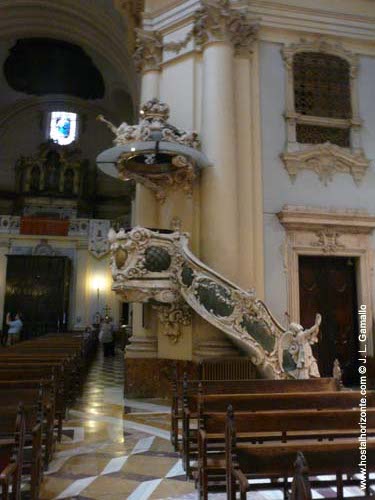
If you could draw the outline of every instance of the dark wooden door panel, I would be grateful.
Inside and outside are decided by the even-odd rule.
[[[314,348],[314,352],[318,360],[319,369],[322,376],[332,376],[333,361],[338,358],[344,372],[344,383],[355,383],[358,377],[357,368],[358,335],[356,277],[355,260],[344,257],[330,257],[300,256],[299,261],[300,303],[300,313],[301,323],[305,328],[310,326],[314,323],[316,312],[322,313],[322,322],[319,342]]]
[[[28,337],[52,331],[66,331],[68,322],[70,273],[71,264],[69,258],[56,256],[17,256],[8,255],[5,305],[4,312],[22,312],[24,324],[23,333]]]

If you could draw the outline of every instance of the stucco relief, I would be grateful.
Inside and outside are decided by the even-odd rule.
[[[323,253],[328,254],[335,254],[338,250],[346,248],[344,244],[340,243],[339,238],[340,240],[341,233],[335,230],[325,229],[320,230],[316,230],[314,234],[317,239],[311,243],[312,246],[317,247],[321,249]]]
[[[177,344],[181,336],[183,327],[191,326],[191,309],[185,302],[181,301],[176,303],[155,307],[157,311],[159,320],[163,328],[164,335],[168,337],[170,342],[173,344]]]
[[[352,153],[338,146],[328,143],[320,145],[311,146],[307,149],[295,152],[285,153],[281,155],[290,178],[294,181],[299,171],[304,170],[314,171],[318,176],[322,183],[326,185],[333,180],[334,173],[346,173],[352,176],[355,183],[360,184],[369,166],[369,160],[366,159],[363,153]]]
[[[135,41],[136,47],[133,56],[134,63],[136,70],[140,72],[143,71],[159,70],[162,59],[163,48],[162,35],[157,31],[146,30],[139,28],[135,28],[136,37]]]
[[[136,48],[133,56],[137,71],[159,70],[162,60],[163,51],[179,53],[193,39],[198,50],[202,50],[204,45],[213,41],[223,41],[231,43],[237,55],[250,53],[257,36],[259,27],[258,20],[250,16],[247,8],[238,9],[233,8],[229,0],[202,0],[202,5],[194,12],[193,21],[193,26],[182,40],[175,42],[169,42],[163,43],[162,36],[159,31],[136,29]]]

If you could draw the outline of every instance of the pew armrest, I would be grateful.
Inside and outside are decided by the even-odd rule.
[[[240,487],[240,492],[245,492],[249,490],[249,484],[248,480],[242,471],[238,468],[232,468],[232,473],[235,478],[238,482]]]
[[[0,474],[0,480],[4,481],[5,480],[9,479],[17,470],[17,463],[11,463],[7,465]]]

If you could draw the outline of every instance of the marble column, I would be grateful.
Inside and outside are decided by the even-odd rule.
[[[156,32],[147,32],[147,36],[143,36],[144,32],[139,34],[137,41],[138,46],[136,51],[137,61],[137,66],[141,73],[141,95],[140,100],[142,104],[153,98],[159,98],[160,90],[160,68],[162,57],[161,35]],[[156,318],[152,318],[153,312],[148,304],[138,304],[133,304],[132,327],[132,333],[131,344],[127,347],[126,354],[126,358],[144,358],[157,357],[157,333],[156,329],[145,328],[144,317],[147,316],[150,320],[151,325],[157,324]],[[145,227],[154,228],[158,228],[158,203],[153,192],[138,183],[136,184],[136,193],[133,208],[134,209],[133,218],[134,225],[139,225]]]
[[[244,154],[244,148],[240,151],[236,136],[239,127],[238,122],[243,119],[242,109],[238,106],[238,93],[240,89],[237,80],[236,69],[237,65],[236,58],[240,53],[248,52],[254,40],[257,28],[244,14],[232,8],[230,2],[223,2],[218,10],[217,5],[206,4],[202,9],[199,35],[203,53],[202,62],[203,83],[202,96],[202,141],[203,149],[213,166],[204,170],[202,174],[201,193],[201,257],[209,266],[234,282],[243,283],[241,266],[246,258],[240,253],[240,229],[253,230],[240,222],[240,209],[245,211],[244,217],[251,217],[252,194],[250,178],[243,170],[239,176],[239,156]],[[226,356],[232,349],[223,342],[228,339],[221,333],[207,325],[195,349],[195,357]],[[251,269],[253,263],[249,262],[246,268]],[[249,199],[245,199],[244,194],[246,190]],[[247,271],[247,280],[251,279]],[[241,84],[246,83],[243,78]]]
[[[237,164],[239,217],[238,222],[239,244],[239,267],[241,271],[238,278],[238,284],[245,289],[255,288],[258,297],[263,298],[264,292],[263,232],[263,193],[261,163],[261,156],[259,94],[258,45],[256,41],[252,47],[252,51],[243,51],[235,57],[235,65],[236,127],[238,160]]]
[[[202,133],[202,147],[213,166],[204,170],[202,174],[201,189],[201,256],[203,261],[228,278],[235,281],[238,275],[238,242],[237,221],[238,217],[237,196],[235,125],[233,70],[234,48],[229,40],[215,40],[206,44],[203,49]]]

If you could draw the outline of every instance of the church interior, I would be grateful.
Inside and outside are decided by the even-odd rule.
[[[27,0],[0,0],[0,499],[167,500],[295,500],[375,498],[375,196],[375,0]]]

